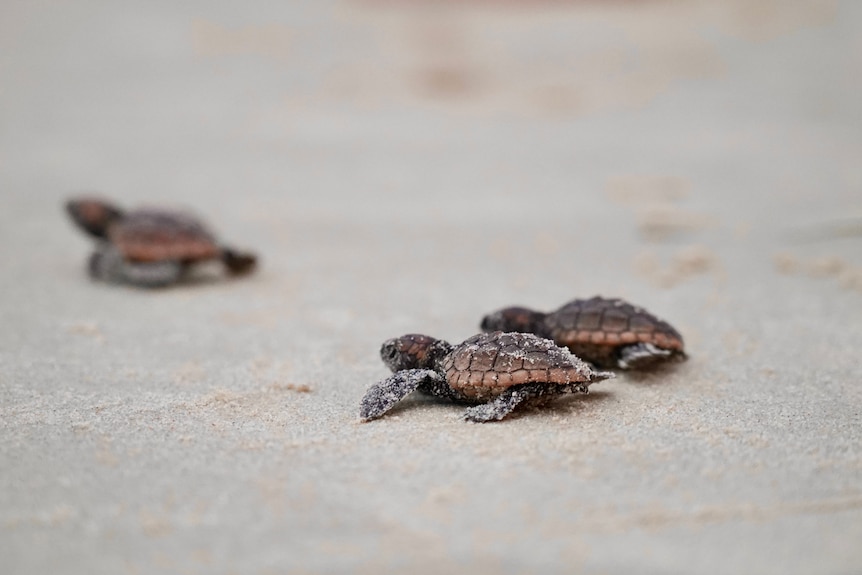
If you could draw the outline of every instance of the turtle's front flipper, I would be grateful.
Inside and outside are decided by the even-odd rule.
[[[136,263],[124,262],[123,271],[126,282],[140,287],[151,288],[155,288],[162,287],[176,283],[182,275],[184,267],[180,262],[174,261],[162,261],[158,262]]]
[[[113,246],[105,242],[101,242],[90,256],[88,264],[88,270],[91,277],[98,280],[114,283],[121,283],[124,281],[122,272],[123,262],[122,254]]]
[[[135,263],[126,261],[117,248],[110,244],[103,242],[91,256],[89,263],[89,272],[92,277],[99,280],[115,283],[126,283],[149,288],[161,287],[177,282],[182,275],[183,267],[181,263],[174,261]]]
[[[430,383],[443,379],[436,371],[425,369],[400,370],[388,378],[372,386],[366,393],[361,402],[360,411],[360,417],[364,420],[374,419],[383,415],[399,401],[415,390],[424,383]]]
[[[644,369],[669,358],[674,352],[670,350],[660,348],[650,343],[639,343],[626,346],[620,349],[618,365],[621,369]]]
[[[565,393],[566,389],[562,387],[552,386],[545,384],[527,384],[509,388],[500,395],[491,400],[487,403],[474,406],[469,408],[465,411],[464,418],[469,421],[481,423],[503,419],[508,415],[519,405],[528,400],[558,395]]]
[[[221,259],[231,275],[243,275],[251,272],[256,267],[257,261],[256,255],[248,252],[242,252],[229,248],[223,247],[221,253]]]

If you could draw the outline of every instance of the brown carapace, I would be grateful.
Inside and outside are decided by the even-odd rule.
[[[240,275],[253,271],[257,260],[255,255],[234,250],[219,244],[213,234],[196,218],[183,212],[160,209],[140,209],[126,212],[98,197],[79,197],[67,202],[66,208],[73,221],[88,234],[98,240],[98,245],[89,262],[89,272],[94,278],[106,281],[132,284],[145,287],[160,287],[176,282],[192,264],[210,260],[221,260],[230,274]]]
[[[603,298],[598,296],[588,299],[575,299],[552,313],[543,313],[521,307],[506,308],[485,316],[481,323],[481,328],[486,331],[509,330],[535,334],[552,340],[557,344],[566,347],[579,357],[601,367],[618,367],[624,369],[642,369],[664,361],[685,359],[683,338],[675,328],[643,309],[616,298]]]
[[[372,386],[361,401],[360,416],[366,420],[380,417],[411,392],[416,391],[452,400],[479,404],[466,410],[465,417],[469,421],[484,422],[502,419],[527,400],[549,399],[567,393],[587,393],[590,384],[612,377],[613,373],[596,371],[567,350],[548,340],[530,334],[494,332],[475,335],[457,346],[423,335],[411,334],[386,341],[381,348],[381,357],[395,374]]]

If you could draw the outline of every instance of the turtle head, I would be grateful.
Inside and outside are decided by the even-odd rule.
[[[434,369],[436,362],[451,352],[452,346],[447,342],[424,335],[418,334],[409,334],[397,338],[389,339],[381,345],[381,357],[385,364],[394,372],[411,369]]]
[[[541,327],[545,314],[521,307],[509,307],[497,311],[484,317],[480,325],[481,329],[486,332],[500,331],[505,332],[511,332],[532,333],[540,335]]]
[[[66,210],[75,223],[88,234],[97,238],[105,238],[110,225],[123,216],[122,211],[108,202],[96,197],[80,197],[69,200],[66,204]]]

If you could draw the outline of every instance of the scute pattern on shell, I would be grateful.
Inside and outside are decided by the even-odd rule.
[[[515,385],[538,382],[564,385],[588,381],[592,372],[586,364],[567,350],[556,345],[551,341],[531,334],[494,332],[475,335],[456,347],[440,364],[450,387],[467,398],[481,400],[496,396],[506,389]]]
[[[657,318],[645,310],[618,299],[609,299],[596,297],[586,300],[575,300],[565,305],[555,312],[548,315],[545,320],[547,335],[562,345],[573,346],[584,344],[615,346],[637,343],[650,343],[664,349],[682,351],[684,346],[682,337],[670,324]]]
[[[212,234],[195,218],[187,214],[149,209],[143,209],[128,213],[123,219],[110,228],[108,236],[110,240],[129,260],[143,262],[168,260],[197,261],[218,257],[220,250]]]

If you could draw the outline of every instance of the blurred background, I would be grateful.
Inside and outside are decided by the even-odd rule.
[[[855,542],[862,536],[858,350],[862,342],[862,103],[862,3],[855,0],[300,0],[289,2],[13,2],[0,3],[0,386],[0,561],[7,574],[68,568],[81,573],[164,570],[260,572],[425,569],[429,565],[497,572],[563,572],[573,564],[589,572],[851,572],[862,564]],[[376,355],[380,341],[405,332],[424,332],[458,342],[473,334],[483,313],[515,303],[547,310],[594,294],[625,297],[673,323],[685,336],[692,360],[661,377],[622,377],[589,400],[573,400],[549,415],[517,418],[503,426],[463,427],[456,408],[417,401],[379,425],[354,425],[363,389],[386,374]],[[126,206],[175,204],[200,213],[227,242],[259,251],[263,264],[255,277],[151,292],[91,284],[83,271],[91,243],[67,222],[61,202],[80,191],[96,191]]]
[[[382,223],[405,227],[399,234],[429,248],[421,257],[445,252],[457,234],[476,234],[469,251],[500,263],[498,284],[516,268],[527,276],[537,253],[559,266],[573,249],[604,251],[603,267],[632,266],[658,283],[675,283],[665,261],[675,257],[697,267],[729,240],[744,237],[769,243],[757,265],[791,256],[783,243],[796,233],[858,233],[862,179],[858,93],[862,52],[858,31],[861,9],[853,2],[825,1],[569,0],[524,1],[342,0],[335,2],[257,3],[243,7],[219,4],[4,3],[0,36],[3,89],[0,93],[2,176],[7,240],[37,245],[45,232],[10,230],[54,210],[59,200],[78,190],[97,190],[127,204],[172,202],[191,206],[270,250],[270,266],[287,260],[277,242],[301,243],[309,256],[322,247],[314,235],[367,238]],[[800,256],[845,258],[840,248]],[[687,252],[660,247],[667,243],[690,246]],[[857,286],[854,271],[844,281]]]
[[[845,159],[858,154],[859,112],[856,95],[860,55],[855,2],[770,0],[714,2],[671,0],[422,1],[344,0],[336,2],[255,3],[244,7],[210,3],[165,4],[3,3],[2,35],[4,183],[9,194],[27,184],[47,190],[93,187],[134,198],[208,198],[257,195],[262,215],[268,200],[290,205],[295,217],[342,214],[395,219],[412,210],[435,218],[468,220],[480,208],[489,220],[517,204],[529,218],[549,218],[533,200],[602,197],[614,176],[671,176],[696,197],[733,192],[756,170],[773,175],[744,206],[750,217],[762,216],[764,204],[779,199],[798,204],[812,187],[858,191],[860,175]],[[834,191],[818,209],[843,211],[851,193]],[[843,169],[811,169],[821,155],[845,162]],[[712,183],[696,179],[699,174],[715,176]],[[810,162],[787,161],[791,153]]]
[[[98,190],[129,204],[170,201],[192,205],[220,221],[245,222],[258,229],[255,243],[270,244],[303,222],[355,225],[370,231],[375,221],[402,224],[413,230],[451,225],[463,231],[515,230],[519,224],[537,225],[538,237],[519,236],[548,250],[586,243],[611,251],[607,260],[645,255],[613,252],[611,237],[656,242],[698,232],[700,244],[722,232],[758,235],[770,222],[775,205],[782,205],[782,227],[788,230],[860,215],[860,109],[857,98],[860,66],[859,9],[854,2],[772,0],[715,2],[672,0],[423,1],[343,0],[335,2],[256,3],[252,5],[202,4],[5,3],[2,9],[2,181],[7,224],[52,209],[58,199],[76,190]]]

